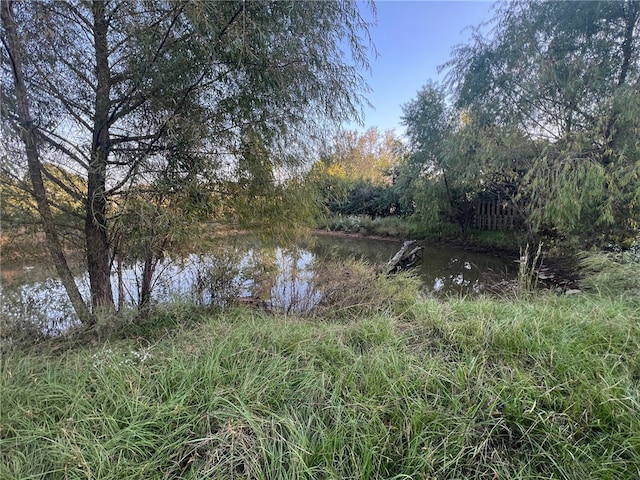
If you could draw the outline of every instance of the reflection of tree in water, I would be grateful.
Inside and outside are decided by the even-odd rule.
[[[243,272],[243,267],[247,264],[243,259],[247,255],[239,249],[230,247],[220,251],[215,254],[199,255],[198,260],[194,265],[194,273],[190,288],[191,294],[196,303],[203,305],[216,305],[223,306],[233,299],[238,297],[242,291],[246,279]]]
[[[19,285],[14,288],[6,288],[0,285],[0,295],[2,299],[0,313],[0,343],[11,342],[18,342],[22,339],[39,340],[58,335],[78,324],[75,314],[64,289],[59,281],[49,278],[41,282]]]
[[[192,287],[192,293],[198,303],[208,305],[226,304],[234,299],[238,299],[289,313],[307,311],[318,302],[319,293],[314,291],[312,285],[313,273],[312,264],[314,257],[310,252],[300,248],[285,249],[273,246],[248,247],[248,250],[236,249],[223,250],[214,255],[202,257],[196,271],[195,280]]]
[[[293,313],[308,312],[320,302],[322,285],[315,277],[322,264],[332,259],[341,262],[354,257],[354,252],[360,244],[359,257],[374,262],[381,257],[385,263],[397,250],[398,242],[333,237],[308,247],[288,249],[261,244],[248,238],[238,239],[236,244],[228,242],[214,251],[191,254],[183,258],[165,258],[157,270],[152,299],[155,304],[168,303],[180,298],[202,305],[226,305],[240,297],[272,309]],[[76,322],[74,313],[60,282],[51,278],[51,272],[39,264],[30,270],[23,270],[21,278],[11,282],[1,278],[3,299],[0,322],[0,337],[5,338],[8,327],[19,325],[41,331],[43,335],[54,335],[67,329]],[[423,264],[415,270],[423,278],[425,293],[437,295],[477,293],[501,279],[515,278],[513,260],[467,253],[460,250],[428,247],[423,253]],[[126,297],[123,302],[125,308],[137,305],[139,296],[138,283],[142,266],[138,264],[123,266],[123,279],[125,284],[122,292]],[[88,293],[87,280],[76,276],[81,292]],[[115,275],[111,281],[115,287],[118,281]],[[336,271],[332,270],[332,278],[336,280]]]
[[[320,293],[312,287],[314,254],[299,248],[293,249],[277,249],[277,259],[278,265],[276,278],[270,292],[270,303],[272,308],[282,310],[288,313],[309,311],[319,301]]]
[[[248,283],[246,295],[261,302],[265,302],[269,300],[273,286],[277,282],[278,268],[277,247],[261,247],[249,249],[248,256],[250,259],[250,271],[247,276],[251,279]]]

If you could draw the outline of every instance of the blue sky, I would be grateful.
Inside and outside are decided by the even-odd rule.
[[[471,32],[468,26],[477,26],[493,16],[492,6],[494,2],[486,1],[459,1],[455,0],[429,1],[382,0],[377,2],[377,25],[371,29],[372,39],[379,54],[378,58],[371,58],[371,72],[368,81],[373,91],[366,96],[376,109],[365,108],[364,129],[375,126],[383,130],[394,129],[398,135],[405,131],[400,124],[402,106],[413,99],[418,91],[429,79],[441,80],[445,74],[438,74],[437,67],[450,59],[452,47],[470,40]],[[360,130],[364,127],[354,127]]]

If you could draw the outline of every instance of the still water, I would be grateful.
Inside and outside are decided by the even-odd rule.
[[[310,244],[297,248],[265,247],[254,240],[235,236],[217,251],[190,255],[180,259],[167,259],[160,263],[156,272],[153,295],[154,302],[161,303],[181,299],[206,305],[223,304],[237,298],[260,298],[268,308],[292,312],[304,312],[319,302],[321,294],[314,284],[314,268],[318,261],[331,257],[340,259],[353,258],[363,259],[375,265],[383,265],[401,248],[402,241],[319,235]],[[54,335],[64,331],[77,322],[62,285],[56,280],[50,266],[25,264],[14,266],[2,266],[0,278],[0,294],[2,298],[0,326],[25,321],[40,328],[45,335]],[[481,293],[488,285],[500,280],[514,278],[517,270],[513,259],[474,253],[459,249],[426,245],[422,253],[423,261],[414,271],[422,280],[425,294],[435,296],[458,294],[464,295]],[[138,265],[123,266],[120,283],[117,274],[112,277],[115,299],[126,305],[137,305],[142,268]],[[88,279],[80,274],[76,280],[83,295],[88,295]]]

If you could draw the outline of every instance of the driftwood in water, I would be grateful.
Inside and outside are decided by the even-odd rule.
[[[386,265],[384,271],[388,274],[395,273],[399,271],[411,268],[417,265],[421,262],[422,258],[420,254],[423,249],[422,246],[417,245],[417,241],[413,240],[409,240],[404,242],[401,248],[389,261]]]

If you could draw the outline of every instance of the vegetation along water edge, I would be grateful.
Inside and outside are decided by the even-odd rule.
[[[497,2],[488,21],[473,28],[467,42],[454,46],[438,80],[426,79],[401,108],[402,133],[365,124],[369,79],[375,69],[376,4],[372,1],[29,1],[0,0],[0,296],[8,298],[7,278],[31,271],[44,257],[56,274],[39,283],[59,289],[68,304],[14,282],[15,304],[0,302],[0,479],[179,479],[636,480],[640,477],[640,73],[640,2],[636,0],[558,2],[549,0]],[[267,295],[279,279],[278,263],[299,274],[311,259],[299,240],[315,229],[461,245],[517,259],[518,277],[472,295],[431,297],[409,271],[391,275],[356,259],[312,260],[320,266],[295,293],[308,303],[307,309],[266,309],[263,295],[237,300],[247,288],[236,268],[248,257],[231,242],[238,231],[270,244],[268,255],[253,247],[257,273],[268,279]],[[192,275],[198,299],[167,295],[168,301],[157,300],[170,261],[208,254],[206,276]],[[415,265],[420,245],[396,265]],[[53,309],[60,329],[43,334]],[[295,245],[296,257],[282,256],[283,244]],[[449,275],[461,284],[468,280],[462,273]],[[409,10],[412,2],[399,2],[394,8]],[[28,317],[36,309],[42,324]]]
[[[383,478],[635,479],[640,473],[640,302],[627,299],[586,294],[572,297],[548,294],[540,296],[412,301],[396,309],[390,300],[357,306],[342,304],[342,315],[308,318],[237,307],[211,311],[174,305],[145,322],[113,329],[103,338],[53,340],[31,348],[6,352],[2,357],[0,427],[0,477],[10,479],[39,478],[238,478],[256,479]]]

